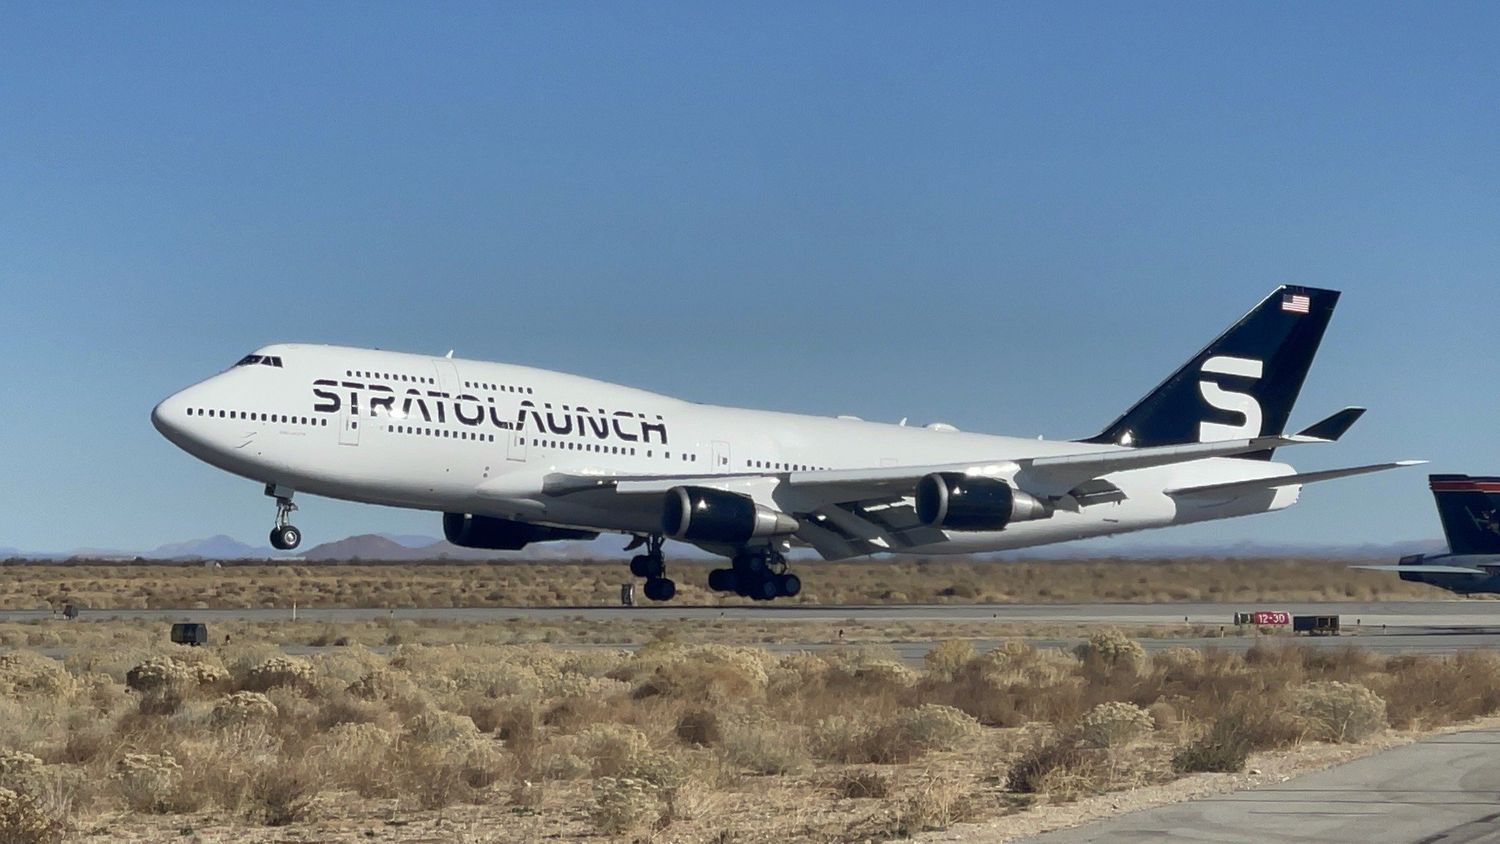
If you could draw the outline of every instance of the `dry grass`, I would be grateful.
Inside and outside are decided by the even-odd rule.
[[[39,842],[70,827],[79,838],[163,837],[183,828],[237,830],[234,838],[285,826],[304,841],[353,824],[465,811],[520,838],[604,836],[674,841],[883,840],[1007,813],[1021,800],[1057,801],[1170,780],[1192,770],[1239,770],[1250,753],[1316,740],[1359,741],[1383,724],[1435,726],[1500,710],[1500,656],[1384,657],[1362,651],[1263,646],[1244,654],[1174,649],[1146,657],[1118,634],[1102,635],[1076,652],[1011,643],[983,652],[948,644],[919,671],[878,646],[777,655],[755,648],[662,640],[633,652],[526,645],[405,643],[380,653],[354,644],[301,658],[237,635],[230,644],[190,650],[135,641],[126,622],[66,625],[98,642],[63,663],[24,649],[0,654],[0,819],[35,830]]]
[[[82,608],[278,608],[295,601],[305,607],[462,607],[611,605],[618,602],[620,584],[630,581],[622,559],[577,563],[537,562],[323,563],[247,561],[211,568],[196,564],[5,561],[5,577],[0,579],[0,609],[48,609],[70,602]],[[879,559],[853,562],[805,562],[796,566],[805,586],[796,604],[989,603],[1356,601],[1436,598],[1446,593],[1383,573],[1349,570],[1348,561],[1320,559],[1104,559],[1025,562]],[[707,571],[721,563],[673,561],[672,572],[679,584],[679,603],[732,606],[747,600],[706,590]]]

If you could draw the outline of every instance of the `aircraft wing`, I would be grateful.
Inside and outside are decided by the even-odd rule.
[[[713,487],[731,479],[774,478],[789,488],[813,492],[830,500],[869,498],[909,492],[922,477],[937,472],[954,472],[972,475],[999,476],[1014,474],[1017,487],[1039,497],[1064,495],[1086,482],[1114,472],[1250,453],[1295,444],[1320,443],[1328,440],[1300,435],[1279,435],[1204,443],[1143,448],[1124,447],[1079,454],[941,464],[884,467],[846,470],[790,471],[719,474],[632,475],[593,475],[556,473],[546,477],[543,492],[551,496],[608,488],[622,494],[664,493],[677,486],[693,484]]]
[[[544,478],[543,493],[549,496],[595,496],[601,494],[642,498],[660,496],[676,486],[695,485],[748,494],[798,518],[802,526],[795,536],[830,560],[941,542],[946,534],[919,521],[910,498],[919,479],[938,471],[1008,478],[1019,488],[1041,498],[1119,494],[1110,484],[1097,480],[1114,472],[1257,452],[1290,445],[1328,442],[1323,438],[1297,434],[1142,448],[1116,447],[1083,453],[985,461],[840,470],[623,476],[555,473]]]
[[[1365,565],[1351,566],[1349,568],[1374,571],[1443,574],[1457,574],[1478,577],[1490,577],[1493,573],[1484,569],[1456,566],[1434,565],[1422,565]]]
[[[1268,477],[1263,478],[1169,489],[1165,493],[1174,496],[1185,496],[1199,494],[1239,494],[1261,490],[1297,485],[1423,464],[1428,461],[1416,460],[1406,460],[1386,463]]]

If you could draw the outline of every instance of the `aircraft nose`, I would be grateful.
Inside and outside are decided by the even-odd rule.
[[[151,423],[167,439],[177,444],[182,439],[187,416],[186,411],[187,405],[183,391],[172,395],[158,403],[151,411]]]

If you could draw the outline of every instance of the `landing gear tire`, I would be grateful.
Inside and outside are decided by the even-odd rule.
[[[644,587],[645,596],[650,600],[660,602],[669,600],[675,596],[676,589],[675,582],[666,578],[651,578],[646,580]]]
[[[298,547],[301,541],[301,534],[299,529],[291,525],[283,525],[272,529],[270,533],[270,543],[276,550],[292,550]]]
[[[775,577],[775,584],[777,595],[781,597],[794,597],[800,593],[801,589],[801,583],[800,579],[797,575],[789,573],[784,573]]]
[[[652,565],[651,558],[645,555],[637,555],[630,561],[630,570],[633,576],[643,578],[648,578],[652,577],[653,573],[652,569],[656,567]]]
[[[287,488],[268,483],[264,492],[275,499],[277,507],[275,525],[269,535],[271,547],[282,551],[295,549],[301,542],[301,531],[289,523],[290,515],[298,508],[292,501],[293,491]]]
[[[737,577],[734,569],[715,569],[710,571],[708,581],[709,588],[714,591],[727,592],[737,592]]]
[[[748,589],[743,593],[754,600],[763,601],[769,601],[777,597],[778,591],[774,577],[763,577],[748,584]]]
[[[644,538],[638,536],[626,550],[645,544],[647,552],[633,557],[630,563],[630,569],[633,576],[645,578],[644,593],[648,599],[659,602],[669,600],[675,596],[676,586],[674,582],[666,577],[666,568],[664,555],[662,550],[665,540],[660,534],[654,534]]]

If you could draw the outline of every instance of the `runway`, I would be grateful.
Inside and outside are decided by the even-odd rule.
[[[1074,844],[1178,841],[1223,844],[1260,844],[1267,841],[1354,844],[1375,841],[1408,844],[1459,844],[1500,839],[1500,816],[1494,796],[1500,789],[1500,731],[1484,730],[1442,735],[1272,785],[1139,811],[1026,839],[1027,844]]]
[[[813,622],[851,627],[913,623],[964,623],[977,647],[992,646],[1012,633],[998,628],[993,638],[972,632],[988,623],[1007,628],[1018,624],[1117,627],[1129,630],[1157,628],[1139,640],[1149,651],[1181,646],[1245,650],[1266,639],[1325,647],[1357,646],[1385,653],[1447,653],[1470,648],[1500,648],[1500,602],[1450,600],[1376,603],[1278,603],[1243,605],[1205,603],[1018,605],[803,606],[789,605],[710,607],[703,606],[442,608],[354,609],[298,609],[298,620],[333,624],[373,620],[402,620],[468,623],[508,620],[622,622],[745,622],[795,625]],[[282,608],[216,609],[83,610],[82,620],[195,621],[207,623],[234,621],[273,622],[292,618],[291,606]],[[1232,624],[1235,611],[1279,610],[1294,614],[1340,615],[1345,629],[1343,635],[1311,637],[1279,633],[1268,637]],[[778,652],[836,646],[837,641],[798,641],[793,634],[788,642],[773,643],[749,642]],[[918,662],[932,645],[932,641],[897,641],[891,645],[906,658]],[[49,611],[0,611],[0,621],[31,621],[53,618]],[[1078,639],[1032,638],[1038,646],[1071,646]],[[1206,629],[1218,635],[1188,635]]]

